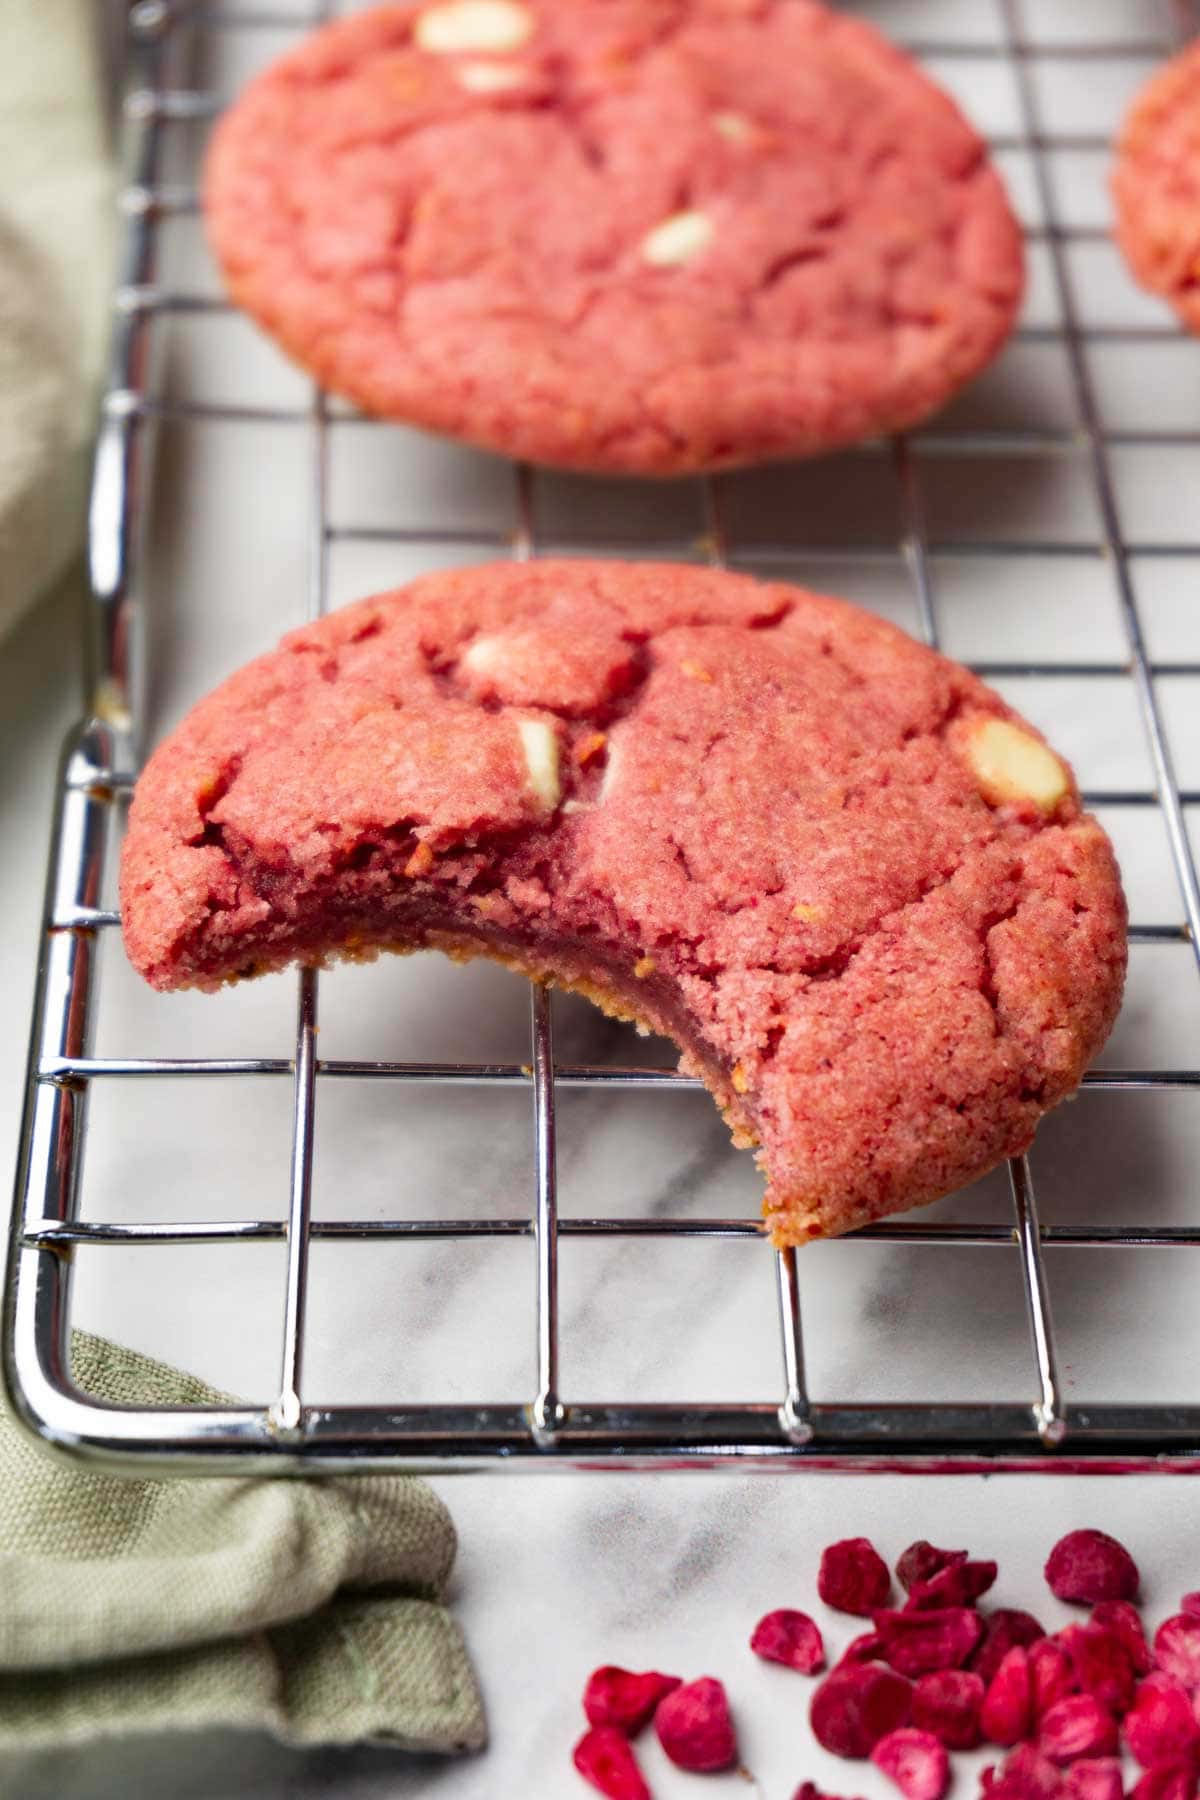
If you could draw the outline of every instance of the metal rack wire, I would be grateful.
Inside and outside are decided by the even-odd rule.
[[[145,713],[138,547],[150,425],[168,409],[192,418],[290,423],[310,438],[309,616],[327,609],[329,545],[354,533],[329,521],[329,439],[335,420],[320,391],[303,410],[191,401],[165,408],[148,378],[149,352],[158,321],[224,309],[225,303],[159,283],[156,239],[163,219],[196,210],[195,191],[158,180],[163,140],[176,124],[212,117],[215,100],[173,80],[173,52],[183,35],[273,25],[307,30],[331,8],[264,15],[158,0],[131,6],[124,248],[92,500],[89,713],[67,741],[59,779],[6,1290],[4,1376],[17,1411],[44,1440],[121,1470],[305,1472],[367,1467],[762,1466],[935,1470],[1200,1468],[1200,1405],[1068,1404],[1059,1370],[1042,1247],[1200,1247],[1200,1226],[1041,1225],[1028,1161],[1010,1165],[1012,1223],[946,1224],[915,1217],[866,1229],[859,1238],[893,1243],[991,1246],[1019,1258],[1032,1348],[1030,1398],[1019,1403],[832,1404],[806,1392],[799,1271],[793,1251],[777,1256],[781,1365],[777,1400],[745,1405],[566,1403],[559,1373],[558,1242],[563,1237],[753,1238],[757,1220],[557,1216],[554,1099],[562,1088],[655,1089],[662,1102],[699,1084],[661,1069],[556,1062],[548,995],[532,989],[529,1065],[336,1060],[317,1056],[318,975],[301,973],[292,1057],[120,1058],[92,1054],[97,946],[120,922],[101,905],[101,879],[119,800],[133,783]],[[1089,43],[1033,45],[1022,32],[1018,0],[1002,0],[1003,43],[922,42],[909,47],[932,55],[1002,59],[1015,74],[1021,129],[993,145],[1032,153],[1043,225],[1030,233],[1048,247],[1062,326],[1024,328],[1021,337],[1065,346],[1080,423],[1079,432],[933,429],[889,447],[903,527],[899,547],[926,640],[940,643],[932,554],[1056,555],[1067,547],[1055,539],[934,544],[925,523],[918,453],[1083,453],[1102,526],[1099,543],[1081,548],[1108,561],[1114,573],[1128,657],[1116,662],[1016,660],[976,664],[988,676],[1129,676],[1135,690],[1154,775],[1153,789],[1087,793],[1090,804],[1161,808],[1184,915],[1180,923],[1133,925],[1134,943],[1200,946],[1200,892],[1184,809],[1200,797],[1180,786],[1141,621],[1114,492],[1112,448],[1194,442],[1192,433],[1106,431],[1088,366],[1087,345],[1175,336],[1169,326],[1084,328],[1073,291],[1066,246],[1104,233],[1060,223],[1047,152],[1107,148],[1100,136],[1055,134],[1041,114],[1032,69],[1038,58],[1088,57]],[[527,1405],[314,1406],[303,1399],[309,1248],[315,1240],[493,1239],[531,1237],[536,1261],[536,1368]],[[80,1246],[264,1242],[286,1242],[282,1364],[276,1393],[259,1405],[164,1410],[103,1407],[73,1386],[68,1358],[73,1252]],[[82,1220],[79,1200],[89,1096],[98,1082],[183,1076],[291,1081],[293,1140],[287,1220],[112,1222]],[[527,1088],[534,1132],[534,1202],[527,1217],[313,1220],[311,1210],[316,1122],[322,1085],[335,1080]],[[535,534],[532,472],[516,468],[512,532],[371,528],[391,541],[493,548],[524,558],[553,548],[620,552],[627,542],[558,545]],[[1200,1090],[1200,1070],[1183,1068],[1092,1072],[1089,1090]],[[703,482],[706,554],[720,563],[728,550],[722,483]],[[1159,56],[1172,45],[1151,37],[1103,50]],[[873,554],[858,542],[822,552],[832,564]],[[654,541],[654,555],[694,555],[695,544]],[[759,541],[741,560],[771,561],[782,549]],[[1191,5],[1176,6],[1179,38],[1197,27]],[[1200,664],[1171,662],[1170,674],[1200,674]],[[1167,547],[1139,541],[1138,554],[1153,556]]]

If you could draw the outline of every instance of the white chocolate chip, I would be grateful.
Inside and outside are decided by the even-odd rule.
[[[602,804],[608,799],[615,785],[619,763],[619,749],[610,736],[607,759],[597,796],[597,803]]]
[[[474,639],[460,659],[463,666],[477,673],[489,673],[499,660],[500,646],[496,638],[483,637]]]
[[[717,132],[728,141],[735,143],[745,143],[754,135],[754,125],[744,115],[731,111],[722,111],[713,115],[712,123]]]
[[[526,78],[527,71],[522,64],[499,62],[468,61],[456,66],[455,77],[461,87],[472,93],[485,94],[509,91],[522,85]]]
[[[558,740],[551,726],[543,721],[522,719],[517,722],[531,790],[546,811],[553,811],[558,805],[561,793]]]
[[[1050,813],[1069,791],[1069,780],[1063,764],[1047,747],[1021,728],[1007,720],[989,717],[975,726],[968,739],[966,755],[986,797],[996,803],[1029,800],[1043,812]]]
[[[692,209],[671,215],[645,235],[641,244],[641,254],[644,261],[656,267],[666,267],[686,263],[702,252],[711,242],[714,232],[712,221],[704,212]]]
[[[520,47],[532,33],[535,21],[528,9],[512,0],[444,0],[443,4],[428,7],[417,17],[413,38],[420,49],[435,55],[449,55],[467,53],[504,53]]]

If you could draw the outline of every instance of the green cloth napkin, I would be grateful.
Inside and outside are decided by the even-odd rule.
[[[453,1525],[438,1497],[417,1478],[370,1476],[321,1480],[144,1480],[103,1476],[51,1458],[0,1412],[0,1751],[66,1746],[104,1737],[219,1727],[262,1728],[293,1744],[371,1742],[414,1750],[451,1753],[482,1748],[486,1735],[481,1699],[459,1630],[440,1600],[457,1550]],[[221,1403],[225,1399],[189,1376],[96,1337],[74,1334],[73,1377],[86,1392],[109,1402],[159,1405]]]
[[[101,11],[92,0],[0,0],[0,397],[0,632],[68,570],[82,541],[96,400],[110,317],[106,299],[111,279],[116,218],[113,169],[97,51]]]

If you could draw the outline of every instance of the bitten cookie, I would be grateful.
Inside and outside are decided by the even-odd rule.
[[[205,206],[211,240],[233,298],[322,382],[370,412],[415,423],[517,457],[584,470],[668,475],[813,453],[913,424],[934,410],[993,357],[1011,329],[1023,285],[1021,236],[982,142],[949,98],[868,25],[805,0],[412,0],[343,19],[316,34],[253,81],[217,127],[206,169]]]
[[[779,1244],[832,1234],[948,1192],[1029,1145],[1038,1117],[1074,1089],[1116,1015],[1125,967],[1124,904],[1109,841],[1081,807],[1068,767],[979,680],[872,615],[798,589],[693,567],[567,562],[499,565],[440,574],[346,608],[297,633],[226,681],[154,752],[134,795],[120,878],[126,948],[155,987],[210,986],[292,961],[435,946],[461,958],[484,954],[571,989],[674,1039],[723,1109],[739,1142],[759,1144],[769,1223]]]
[[[1166,298],[1190,329],[1200,332],[1200,44],[1195,44],[1168,62],[1138,93],[1122,125],[1112,177],[1118,241],[1139,283]]]

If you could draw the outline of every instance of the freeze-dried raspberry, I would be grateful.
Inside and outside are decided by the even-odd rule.
[[[1121,1763],[1118,1757],[1081,1758],[1069,1766],[1064,1773],[1064,1800],[1101,1800],[1123,1800],[1123,1784]]]
[[[1006,1654],[988,1687],[981,1709],[980,1724],[983,1735],[989,1742],[1006,1747],[1015,1745],[1028,1736],[1033,1719],[1032,1686],[1028,1652],[1023,1646],[1016,1646]]]
[[[975,1748],[980,1740],[980,1712],[985,1692],[983,1680],[976,1674],[963,1670],[945,1670],[922,1675],[914,1685],[912,1701],[912,1719],[915,1726],[933,1733],[950,1750],[969,1750]]]
[[[944,1568],[928,1580],[914,1583],[904,1610],[927,1610],[944,1607],[973,1605],[995,1582],[998,1570],[995,1561],[965,1561]]]
[[[818,1592],[822,1601],[833,1608],[857,1616],[870,1617],[876,1609],[885,1605],[890,1592],[891,1580],[887,1565],[867,1538],[854,1538],[833,1543],[822,1552],[818,1576]]]
[[[1083,1693],[1062,1699],[1047,1711],[1038,1722],[1037,1748],[1054,1763],[1064,1764],[1081,1757],[1102,1757],[1111,1755],[1118,1750],[1118,1728],[1113,1715],[1090,1694]]]
[[[596,1727],[614,1727],[632,1738],[647,1724],[662,1699],[680,1685],[680,1678],[654,1672],[634,1673],[613,1665],[597,1668],[588,1678],[583,1697],[583,1708],[590,1724]]]
[[[715,1772],[733,1766],[738,1756],[736,1736],[723,1684],[714,1678],[701,1678],[676,1689],[661,1702],[655,1714],[655,1728],[664,1752],[678,1767],[695,1772]]]
[[[1156,1764],[1175,1761],[1193,1755],[1200,1735],[1187,1691],[1176,1679],[1162,1672],[1146,1677],[1138,1686],[1133,1705],[1123,1720],[1124,1739],[1131,1753],[1142,1767],[1148,1769]]]
[[[982,1615],[984,1623],[984,1636],[968,1661],[968,1667],[980,1675],[986,1684],[990,1682],[1007,1652],[1015,1646],[1028,1647],[1046,1636],[1045,1631],[1032,1615],[1018,1609],[1001,1608]]]
[[[810,1780],[806,1780],[797,1787],[792,1796],[792,1800],[839,1800],[839,1797],[827,1795]]]
[[[1142,1675],[1149,1673],[1154,1664],[1140,1615],[1131,1603],[1124,1601],[1107,1601],[1096,1604],[1091,1615],[1091,1623],[1114,1632],[1121,1639],[1135,1674]]]
[[[1106,1600],[1134,1600],[1140,1582],[1137,1567],[1129,1553],[1118,1541],[1096,1529],[1080,1529],[1067,1534],[1053,1547],[1044,1569],[1045,1577],[1053,1593],[1061,1600],[1091,1604]]]
[[[1078,1687],[1074,1664],[1066,1648],[1055,1639],[1046,1638],[1041,1640],[1030,1648],[1029,1658],[1034,1716],[1037,1720],[1043,1713],[1060,1700],[1076,1692]]]
[[[1061,1794],[1063,1779],[1061,1771],[1031,1744],[1025,1743],[1014,1749],[989,1782],[984,1771],[984,1784],[991,1800],[1054,1800]]]
[[[967,1550],[955,1551],[939,1549],[924,1539],[908,1545],[896,1564],[896,1575],[902,1586],[907,1592],[911,1592],[915,1586],[928,1581],[944,1569],[966,1563],[968,1556]]]
[[[630,1743],[623,1733],[613,1726],[592,1727],[576,1744],[573,1754],[574,1766],[584,1778],[610,1800],[652,1800],[651,1791],[642,1775]]]
[[[1197,1788],[1197,1773],[1194,1761],[1190,1757],[1173,1761],[1155,1764],[1145,1771],[1132,1791],[1132,1800],[1195,1800]]]
[[[1153,1659],[1156,1666],[1166,1674],[1173,1676],[1190,1690],[1200,1685],[1200,1618],[1181,1613],[1166,1620],[1155,1634],[1153,1645]]]
[[[1135,1672],[1124,1642],[1115,1630],[1093,1624],[1067,1626],[1056,1639],[1070,1656],[1079,1688],[1118,1715],[1124,1712],[1132,1702],[1135,1688]]]
[[[765,1660],[779,1663],[805,1674],[814,1674],[825,1666],[825,1651],[820,1631],[814,1621],[802,1612],[789,1609],[779,1609],[764,1616],[755,1628],[750,1641],[751,1650]]]
[[[875,1616],[875,1625],[882,1641],[882,1658],[901,1673],[913,1677],[932,1671],[960,1667],[965,1663],[982,1636],[983,1626],[979,1615],[972,1608],[956,1607],[924,1612],[879,1611]]]
[[[906,1679],[882,1663],[839,1664],[820,1684],[811,1698],[810,1720],[815,1737],[827,1751],[848,1758],[866,1758],[880,1739],[909,1720],[913,1687]]]
[[[949,1760],[945,1746],[931,1733],[911,1726],[895,1729],[876,1744],[871,1753],[871,1760],[900,1790],[907,1800],[943,1800],[950,1780]]]

